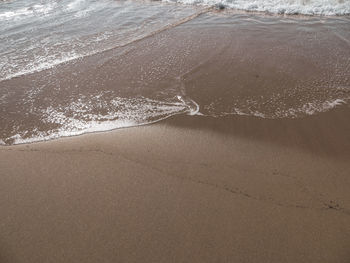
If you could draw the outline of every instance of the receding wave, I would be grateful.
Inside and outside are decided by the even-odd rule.
[[[83,98],[62,107],[55,108],[50,106],[45,109],[41,110],[41,122],[47,126],[56,127],[48,130],[42,131],[38,129],[26,130],[22,130],[11,136],[0,140],[0,145],[29,143],[54,139],[62,137],[74,136],[93,132],[106,131],[121,128],[137,126],[153,123],[167,118],[174,115],[183,114],[194,115],[198,113],[198,105],[193,101],[177,96],[172,102],[160,101],[141,97],[139,98],[126,98],[116,97],[112,100],[107,102],[99,99],[104,95],[100,94],[87,98]],[[96,113],[96,108],[104,107],[104,114]]]

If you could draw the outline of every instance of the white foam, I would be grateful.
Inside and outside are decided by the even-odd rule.
[[[13,18],[30,14],[34,13],[32,12],[34,11],[27,9],[29,8],[24,8],[14,11],[8,11],[1,13],[0,14],[0,21],[3,20],[13,19]]]
[[[63,137],[67,137],[81,135],[87,133],[106,131],[112,130],[120,128],[136,126],[143,124],[138,124],[131,121],[121,120],[123,121],[109,121],[101,122],[93,121],[86,123],[81,123],[75,122],[75,126],[84,126],[84,128],[79,129],[75,130],[73,129],[69,130],[59,129],[58,131],[50,133],[42,133],[44,132],[39,133],[35,136],[28,138],[23,138],[22,135],[18,134],[10,137],[9,139],[13,140],[13,144],[21,144],[37,142],[42,141],[46,141]]]
[[[78,9],[81,5],[82,3],[83,5],[84,0],[75,0],[73,1],[67,5],[67,9],[73,10]]]
[[[203,114],[199,112],[200,107],[198,103],[197,103],[193,100],[189,99],[185,99],[187,100],[187,103],[185,100],[182,96],[178,95],[177,98],[178,100],[182,102],[183,105],[187,105],[189,112],[188,110],[188,115],[194,116],[195,115],[203,115]]]
[[[50,107],[42,111],[43,115],[42,121],[47,124],[58,124],[59,128],[53,130],[42,132],[34,131],[32,136],[26,137],[26,131],[22,134],[16,134],[8,138],[13,144],[33,143],[31,142],[45,141],[62,137],[74,136],[88,133],[106,131],[122,128],[151,124],[178,114],[188,114],[192,115],[192,105],[186,104],[185,100],[178,102],[167,102],[143,98],[131,98],[131,99],[116,97],[105,106],[109,107],[108,114],[106,115],[95,114],[91,112],[102,99],[103,94],[99,94],[92,99],[79,99],[78,101],[71,103],[65,107],[56,108]]]
[[[160,23],[160,21],[153,17],[157,23],[151,23],[144,27],[139,27],[136,22],[135,25],[130,24],[126,27],[122,26],[118,31],[118,25],[108,26],[101,26],[101,28],[91,30],[91,33],[85,33],[81,36],[74,37],[70,36],[66,38],[58,39],[47,35],[33,36],[33,41],[28,41],[29,37],[23,38],[12,45],[4,46],[3,50],[0,49],[0,81],[6,80],[52,68],[60,64],[80,58],[86,57],[118,47],[124,46],[166,29],[171,25],[178,23],[179,19],[183,16],[187,18],[187,11],[181,16],[175,15],[166,19],[166,23]],[[108,9],[109,2],[96,4],[96,6],[88,2],[80,0],[76,0],[65,6],[63,14],[65,15],[69,14],[73,17],[83,17],[94,12],[98,13],[98,9]],[[37,7],[31,9],[28,7],[24,9],[27,10],[46,13],[53,8],[39,5],[33,5]],[[59,16],[59,11],[51,16]],[[9,49],[13,49],[10,57],[9,54]],[[48,15],[48,21],[52,22],[49,17]],[[81,4],[83,9],[79,10]],[[67,21],[62,25],[66,26]],[[73,24],[77,24],[78,19]],[[23,45],[23,43],[28,43],[28,45]],[[52,28],[53,32],[57,29]],[[71,13],[65,11],[71,11]]]
[[[25,7],[12,11],[7,11],[0,13],[0,21],[13,20],[17,20],[25,18],[29,16],[39,15],[44,16],[42,15],[46,15],[49,13],[55,8],[56,4],[57,3],[49,3],[45,4],[36,4],[32,6]]]
[[[299,109],[296,109],[309,115],[313,115],[316,113],[325,112],[330,110],[340,105],[346,104],[346,102],[344,100],[340,99],[337,99],[333,100],[329,100],[322,103],[308,103],[304,105]]]
[[[73,12],[75,17],[79,18],[87,16],[96,6],[93,5],[93,3],[89,3],[87,4],[85,0],[77,0],[73,1],[66,6],[66,11]]]
[[[265,114],[256,112],[256,114],[250,114],[248,115],[253,115],[258,117],[275,119],[276,118],[295,118],[307,115],[313,115],[328,111],[333,109],[341,105],[347,104],[346,100],[345,99],[337,99],[322,101],[315,101],[306,103],[301,106],[293,108],[291,108],[283,110],[277,110],[272,114]]]
[[[221,5],[226,7],[240,10],[260,12],[266,12],[280,14],[292,14],[315,15],[325,15],[329,16],[338,15],[350,15],[350,0],[161,0],[167,2],[173,2],[185,4],[190,4],[210,6],[216,6]]]
[[[261,118],[273,119],[280,118],[294,118],[307,115],[314,115],[319,113],[328,111],[341,105],[347,104],[346,100],[340,99],[329,100],[322,102],[317,102],[307,103],[299,107],[277,111],[272,114],[267,114],[256,110],[254,111],[248,108],[234,108],[232,112],[222,112],[219,114],[203,114],[199,112],[199,105],[194,101],[178,96],[177,98],[181,102],[168,102],[153,100],[145,98],[135,98],[131,99],[121,98],[116,98],[109,103],[120,111],[110,110],[107,115],[94,114],[90,113],[91,109],[96,108],[95,102],[80,100],[70,104],[63,108],[58,108],[48,107],[44,112],[43,122],[49,124],[58,124],[60,128],[43,132],[34,131],[33,135],[29,137],[26,136],[27,132],[16,134],[6,139],[11,141],[12,144],[19,144],[50,140],[64,137],[75,136],[88,133],[97,132],[108,131],[121,128],[139,126],[157,122],[178,114],[199,115],[217,117],[231,115],[238,115],[253,116]],[[0,139],[0,145],[7,145],[4,141]],[[99,101],[101,96],[98,95],[94,97]],[[185,102],[189,100],[190,104]],[[197,105],[196,109],[193,105]]]
[[[266,104],[265,103],[252,100],[249,100],[249,103],[244,103],[241,105],[233,107],[231,111],[222,111],[220,112],[215,110],[216,105],[212,103],[208,106],[204,108],[209,112],[203,116],[221,117],[229,115],[256,116],[255,117],[270,119],[297,118],[302,117],[308,115],[314,115],[325,112],[346,104],[350,101],[350,97],[345,97],[341,99],[337,98],[323,101],[321,100],[316,100],[290,108],[285,108],[277,107],[273,109],[266,109],[257,106]],[[253,104],[259,108],[253,110],[251,107]]]
[[[23,69],[14,73],[7,73],[4,77],[0,78],[0,81],[11,79],[15,77],[16,77],[42,71],[48,69],[52,68],[61,64],[64,63],[80,58],[84,56],[84,54],[80,55],[77,54],[73,51],[65,54],[62,54],[60,58],[52,59],[51,58],[51,61],[49,56],[40,58],[37,58],[37,60],[27,64]]]

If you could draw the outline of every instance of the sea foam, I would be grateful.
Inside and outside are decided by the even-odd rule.
[[[56,139],[62,137],[67,137],[80,135],[88,133],[107,131],[122,128],[138,126],[154,123],[179,114],[184,114],[193,115],[198,114],[199,106],[194,101],[178,96],[176,101],[168,102],[155,100],[141,97],[139,98],[126,98],[116,97],[112,100],[108,102],[100,102],[102,93],[91,98],[80,99],[67,105],[64,107],[54,108],[50,106],[42,111],[42,122],[46,124],[58,126],[55,129],[44,131],[37,129],[30,131],[22,131],[11,136],[5,139],[5,141],[0,139],[0,145],[29,143]],[[108,113],[105,115],[94,113],[93,110],[98,107],[100,103],[108,105]]]
[[[235,9],[256,12],[263,12],[279,14],[288,14],[292,15],[296,14],[307,15],[324,15],[328,16],[341,15],[350,15],[350,0],[163,0],[163,2],[174,2],[184,4],[189,4],[209,6],[217,6]]]

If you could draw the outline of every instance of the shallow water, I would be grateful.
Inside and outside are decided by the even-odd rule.
[[[298,118],[320,113],[341,106],[346,106],[350,99],[350,20],[348,16],[334,17],[311,16],[307,17],[241,13],[227,11],[221,12],[201,6],[146,2],[102,0],[50,1],[18,1],[0,2],[0,144],[8,144],[29,142],[150,123],[178,114],[200,114],[217,117],[233,114],[248,115],[264,118]]]
[[[48,0],[44,1],[24,0],[19,0],[0,3],[0,69],[0,80],[9,79],[13,77],[42,70],[70,60],[93,54],[132,42],[192,14],[194,10],[177,5],[145,4],[138,2],[103,0],[76,0],[72,1],[66,0],[60,1]]]

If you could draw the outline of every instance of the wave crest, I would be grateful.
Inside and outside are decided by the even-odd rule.
[[[168,2],[186,4],[210,6],[218,6],[247,11],[262,12],[272,13],[279,14],[286,14],[293,15],[297,14],[306,15],[323,15],[327,16],[342,15],[350,15],[350,0],[163,0],[163,2]]]

